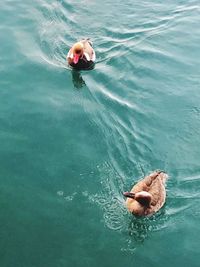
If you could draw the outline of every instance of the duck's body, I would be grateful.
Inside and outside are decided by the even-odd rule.
[[[90,41],[87,39],[85,39],[81,41],[74,44],[69,51],[67,57],[68,64],[75,69],[80,70],[85,70],[93,68],[95,63],[96,57],[95,52]]]
[[[127,197],[126,204],[127,209],[132,213],[138,216],[143,216],[150,215],[156,212],[164,205],[166,197],[165,183],[167,178],[167,174],[161,171],[156,171],[147,176],[136,184],[132,189],[130,192],[125,192],[123,196]]]

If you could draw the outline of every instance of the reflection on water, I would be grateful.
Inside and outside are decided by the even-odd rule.
[[[80,71],[72,70],[71,75],[72,73],[72,81],[75,88],[80,89],[86,85],[85,81],[83,79]]]
[[[148,235],[149,230],[150,232],[150,227],[144,219],[134,218],[134,216],[130,222],[128,229],[129,234],[131,237],[132,241],[136,242],[137,243],[143,242],[146,238]]]
[[[136,251],[137,247],[143,244],[144,244],[145,240],[150,237],[151,234],[156,231],[160,231],[160,230],[169,226],[169,218],[170,217],[166,216],[165,209],[163,209],[154,215],[149,217],[143,217],[139,218],[134,216],[135,215],[129,215],[129,218],[126,218],[127,220],[129,219],[129,223],[125,232],[126,239],[125,243],[121,249],[122,251],[126,251],[130,253],[134,253]],[[127,239],[127,232],[129,236]]]
[[[149,233],[153,231],[156,231],[163,228],[165,223],[167,219],[165,216],[165,209],[161,209],[158,213],[148,217],[136,217],[133,215],[132,217],[128,228],[129,234],[135,242],[142,242],[147,238]]]

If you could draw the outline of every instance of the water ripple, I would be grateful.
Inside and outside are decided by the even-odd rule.
[[[200,9],[196,1],[183,5],[172,3],[166,8],[166,4],[161,3],[153,4],[146,1],[139,5],[135,2],[135,9],[130,11],[128,3],[123,4],[122,13],[126,14],[126,19],[122,18],[119,23],[118,16],[110,16],[110,1],[104,7],[89,1],[81,1],[82,5],[69,1],[61,0],[53,3],[43,0],[41,9],[37,12],[38,21],[39,41],[42,59],[48,64],[69,70],[66,64],[66,53],[73,42],[82,37],[91,37],[94,42],[97,58],[96,68],[91,72],[81,73],[80,89],[82,87],[88,91],[78,103],[90,118],[90,123],[101,129],[101,135],[105,141],[107,152],[107,161],[101,168],[102,193],[89,197],[89,200],[100,206],[104,213],[104,220],[107,227],[114,230],[123,231],[129,227],[131,235],[135,236],[139,226],[141,233],[141,241],[152,230],[158,230],[174,222],[170,218],[189,210],[191,206],[190,200],[191,196],[199,198],[199,194],[191,192],[191,188],[187,188],[189,181],[181,182],[179,191],[173,189],[166,207],[166,212],[164,216],[159,217],[157,226],[153,225],[154,219],[143,222],[133,221],[128,227],[127,222],[127,214],[124,208],[121,192],[126,184],[130,183],[133,176],[142,175],[151,169],[153,164],[158,167],[169,167],[168,157],[170,150],[158,151],[156,144],[162,144],[173,139],[172,135],[164,136],[168,129],[173,129],[173,133],[179,140],[188,141],[188,135],[182,136],[180,132],[181,127],[172,124],[172,117],[165,115],[165,110],[170,110],[172,101],[170,97],[179,97],[184,94],[184,83],[178,92],[173,92],[173,80],[186,78],[178,71],[181,67],[187,70],[193,64],[188,56],[182,53],[181,48],[184,38],[179,40],[180,45],[177,51],[177,44],[176,33],[180,31],[181,23],[188,20],[192,14],[196,15]],[[97,9],[97,17],[95,22],[92,18],[93,7]],[[147,16],[141,16],[146,8],[151,8]],[[115,12],[121,3],[116,2],[116,6],[111,11]],[[182,205],[176,203],[181,198]],[[170,98],[169,103],[164,100],[168,97]],[[156,44],[161,40],[160,47]],[[107,10],[106,15],[103,8]]]

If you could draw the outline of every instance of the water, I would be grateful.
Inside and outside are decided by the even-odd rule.
[[[22,1],[4,0],[0,5],[0,141],[0,267],[43,267],[138,266],[142,267],[169,266],[199,266],[200,172],[200,141],[199,137],[200,127],[200,70],[199,66],[200,58],[199,44],[200,40],[200,4],[198,0],[136,1],[92,1],[50,0]],[[164,169],[170,176],[167,186],[167,201],[165,207],[157,214],[151,218],[137,219],[129,215],[123,204],[122,192],[129,189],[137,180],[155,169]],[[94,70],[75,74],[68,68],[65,58],[70,46],[82,37],[89,37],[93,42],[97,57],[97,63]]]

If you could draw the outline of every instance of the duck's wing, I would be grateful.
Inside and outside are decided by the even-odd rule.
[[[138,182],[136,183],[138,184],[134,185],[133,190],[134,193],[142,191],[149,191],[149,189],[153,181],[157,178],[158,174],[158,172],[153,172],[153,173],[147,176]]]
[[[83,40],[82,42],[84,46],[84,54],[87,54],[89,56],[90,60],[94,62],[96,60],[96,56],[94,50],[91,45],[89,41],[88,43],[88,40]]]
[[[72,59],[73,57],[72,48],[71,48],[68,53],[67,55],[67,59],[68,58]]]
[[[158,184],[160,183],[164,184],[166,180],[167,176],[164,172],[160,171],[155,171],[141,180],[135,185],[134,186],[131,191],[132,192],[136,193],[142,191],[150,191],[152,184],[156,184],[154,182],[158,180],[159,181]]]
[[[148,189],[146,183],[145,184],[144,179],[140,180],[142,181],[136,182],[138,183],[134,185],[131,191],[131,192],[136,193],[142,191],[148,191]]]
[[[151,186],[152,182],[154,182],[156,180],[162,178],[160,179],[164,182],[163,183],[166,181],[167,175],[167,174],[162,171],[156,171],[150,174],[150,175],[145,177],[144,179],[144,183],[145,182],[147,186]]]
[[[149,193],[153,196],[152,197],[151,205],[156,207],[156,205],[158,209],[159,208],[164,204],[166,196],[166,192],[165,187],[163,183],[162,178],[161,176],[158,176],[156,180],[153,181],[149,189]]]

